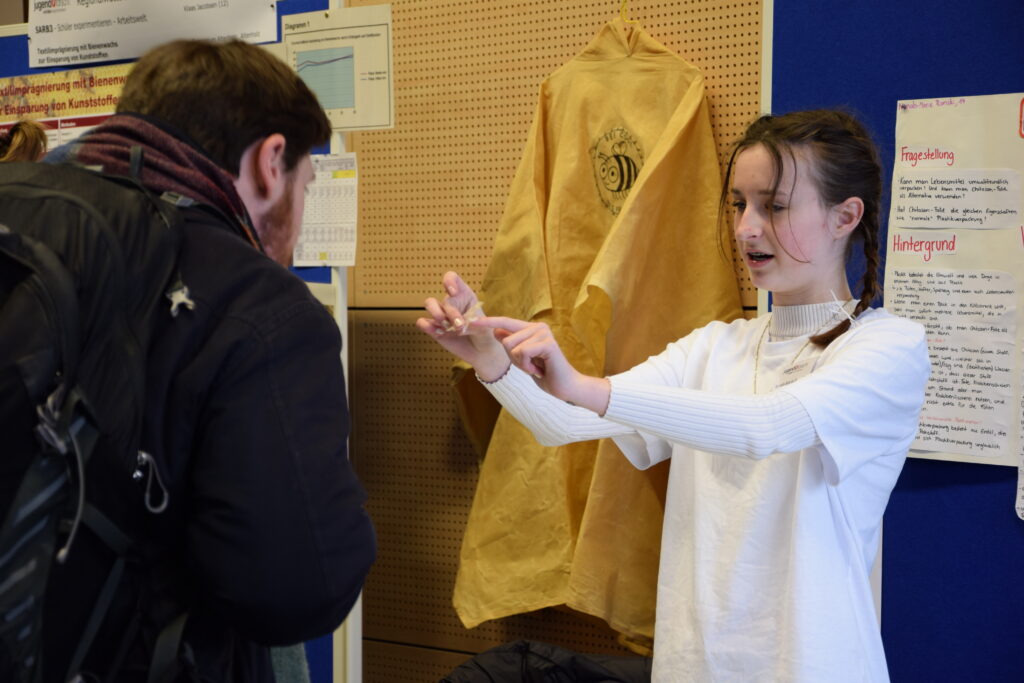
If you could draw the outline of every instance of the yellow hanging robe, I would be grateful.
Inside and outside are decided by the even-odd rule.
[[[609,374],[626,369],[712,319],[732,320],[742,314],[736,275],[716,234],[720,171],[700,72],[639,29],[618,19],[607,24],[579,55],[545,79],[524,156],[514,179],[480,297],[487,313],[548,322],[573,366],[586,374]],[[641,652],[653,636],[656,581],[668,462],[644,472],[635,470],[608,439],[551,448],[540,446],[526,429],[503,411],[494,425],[464,537],[454,595],[455,607],[466,628],[491,619],[562,604],[605,620]]]

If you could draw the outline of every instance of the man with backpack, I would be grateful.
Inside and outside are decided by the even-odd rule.
[[[61,163],[0,174],[0,221],[17,233],[19,223],[47,220],[48,226],[26,231],[51,244],[61,212],[76,211],[75,225],[95,219],[114,227],[126,294],[82,305],[79,420],[64,418],[65,433],[95,423],[91,456],[83,438],[48,438],[70,450],[67,480],[85,495],[71,493],[57,531],[61,550],[49,573],[41,619],[41,656],[25,655],[21,667],[46,681],[274,681],[268,646],[298,643],[330,632],[342,622],[357,598],[376,553],[375,533],[363,507],[365,495],[347,459],[348,420],[339,331],[328,312],[287,268],[300,227],[306,186],[313,178],[310,149],[329,140],[330,125],[316,98],[291,69],[262,49],[242,42],[177,41],[152,49],[135,64],[125,83],[115,117],[58,153]],[[53,247],[72,274],[80,300],[89,296],[85,261],[94,244],[111,240],[73,236]],[[125,323],[93,324],[101,307],[125,307]],[[61,432],[60,419],[44,420],[54,399],[32,411],[41,415],[37,433]],[[121,382],[114,375],[138,356],[144,376]],[[0,581],[20,578],[24,570],[0,566]],[[153,222],[141,228],[128,211],[148,212]],[[94,354],[89,347],[113,331],[114,339]],[[123,417],[109,407],[118,400],[127,403]],[[64,400],[73,391],[61,389],[50,395]],[[56,382],[68,376],[58,368]]]

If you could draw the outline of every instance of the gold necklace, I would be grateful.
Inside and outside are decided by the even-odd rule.
[[[753,394],[757,395],[758,391],[757,385],[759,370],[759,362],[762,345],[770,327],[771,319],[770,317],[764,327],[755,348],[755,363],[753,381]],[[788,368],[793,367],[798,359],[811,343],[811,337],[815,336],[827,327],[837,316],[838,312],[836,312],[820,327],[814,332],[809,335],[808,338],[789,362],[783,367]],[[844,303],[841,308],[841,312],[846,313],[846,304]]]

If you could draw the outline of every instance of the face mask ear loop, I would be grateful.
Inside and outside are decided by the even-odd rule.
[[[850,321],[851,328],[857,325],[857,322],[846,309],[846,305],[838,300],[833,290],[830,289],[830,293],[832,297],[834,306],[837,309],[836,312],[841,313]]]

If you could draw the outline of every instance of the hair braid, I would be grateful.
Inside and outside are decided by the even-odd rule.
[[[862,293],[850,317],[857,318],[860,314],[869,309],[874,300],[881,294],[878,282],[879,250],[877,231],[857,229],[863,241],[863,251],[866,263],[866,267],[861,279]],[[825,332],[811,337],[810,341],[816,345],[824,348],[850,328],[852,321],[848,318],[844,318],[840,323]]]
[[[861,297],[854,311],[854,317],[869,309],[871,305],[881,294],[881,288],[878,282],[878,270],[880,265],[878,235],[877,231],[865,231],[863,239],[863,251],[866,263],[866,268],[861,280],[862,288]]]

